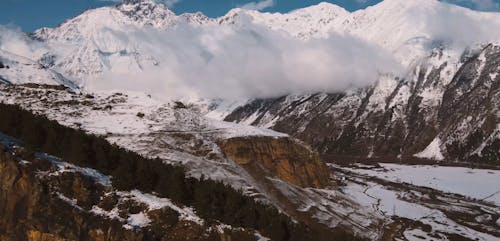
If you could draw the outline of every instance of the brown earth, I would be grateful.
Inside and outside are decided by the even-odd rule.
[[[303,187],[314,187],[316,188],[325,187],[328,183],[329,174],[326,166],[321,160],[318,153],[312,150],[308,147],[296,141],[286,137],[256,137],[243,137],[231,138],[223,141],[219,144],[226,156],[244,167],[255,166],[259,167],[261,170],[292,184]]]

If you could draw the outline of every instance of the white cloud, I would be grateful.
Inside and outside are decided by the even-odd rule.
[[[218,25],[199,27],[183,25],[168,31],[136,29],[122,41],[134,46],[141,46],[139,52],[152,54],[158,62],[158,66],[143,66],[141,71],[130,73],[128,63],[86,83],[90,90],[116,90],[123,89],[137,91],[145,91],[160,97],[177,98],[189,97],[218,98],[234,98],[273,97],[293,93],[318,92],[332,92],[343,91],[350,88],[363,87],[376,81],[379,72],[398,71],[399,66],[388,53],[377,47],[350,36],[334,35],[327,39],[304,41],[294,38],[287,34],[255,25],[246,20],[245,24],[235,29]]]
[[[398,73],[401,67],[393,58],[392,53],[388,53],[382,48],[348,35],[332,34],[329,38],[304,41],[295,38],[281,31],[274,31],[260,25],[255,24],[242,13],[237,21],[237,26],[201,25],[180,24],[166,31],[149,28],[136,28],[128,25],[126,32],[109,29],[95,36],[104,38],[102,46],[111,48],[102,52],[119,52],[102,60],[113,69],[87,81],[89,90],[131,90],[148,92],[160,97],[171,98],[194,97],[219,98],[257,97],[261,98],[278,96],[293,93],[318,92],[337,92],[352,88],[363,87],[372,84],[381,73],[389,72]],[[417,16],[408,16],[416,22],[411,26],[425,25],[421,34],[432,40],[441,41],[453,45],[459,50],[476,43],[484,43],[500,40],[500,21],[495,14],[476,14],[446,5],[433,10],[432,14],[422,14],[416,11]],[[41,43],[28,39],[19,30],[5,29],[0,32],[0,48],[26,56],[45,48]],[[65,50],[58,46],[54,46],[51,52],[59,53]],[[139,67],[133,65],[138,58],[141,62]]]
[[[430,35],[431,39],[444,42],[458,50],[473,46],[479,43],[483,43],[498,42],[500,39],[500,19],[496,13],[481,13],[457,10],[457,8],[452,8],[445,5],[441,7],[434,9],[434,13],[425,15],[425,19],[420,18],[422,22],[425,22],[426,32]],[[415,25],[419,24],[415,21]]]
[[[243,5],[240,7],[244,9],[255,10],[261,10],[274,6],[275,4],[274,0],[263,0],[256,2],[251,2]]]
[[[11,26],[0,25],[0,49],[12,53],[28,58],[35,59],[39,57],[44,53],[48,51],[48,49],[43,43],[29,38],[23,33],[19,27]]]
[[[247,97],[273,97],[293,93],[320,92],[338,92],[353,88],[368,86],[378,79],[379,73],[400,73],[402,66],[385,49],[346,34],[331,34],[329,38],[304,41],[292,37],[281,31],[273,31],[260,25],[255,24],[242,13],[236,22],[240,24],[235,28],[216,25],[194,26],[182,25],[165,32],[140,29],[135,30],[133,36],[128,36],[124,42],[141,48],[138,52],[151,54],[159,62],[159,66],[144,67],[142,72],[117,74],[118,72],[108,73],[91,83],[95,89],[112,89],[117,87],[148,92],[173,98],[186,97],[228,98]],[[424,25],[421,35],[429,37],[431,47],[443,43],[459,52],[465,48],[480,43],[486,43],[500,40],[500,20],[493,14],[478,14],[445,5],[431,12],[409,12],[408,18],[415,20],[414,26]]]

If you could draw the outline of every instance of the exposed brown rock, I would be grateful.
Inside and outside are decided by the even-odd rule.
[[[207,241],[231,238],[233,234],[219,233],[215,227],[180,220],[177,212],[168,208],[149,210],[145,204],[136,202],[130,199],[122,199],[109,187],[104,187],[97,183],[93,179],[78,172],[67,172],[49,176],[48,173],[56,173],[57,167],[49,161],[43,159],[20,159],[24,152],[21,148],[12,153],[0,144],[0,241],[75,241],[79,240],[92,241],[140,241],[174,240]],[[96,215],[90,212],[93,206],[102,207],[106,212],[116,207],[124,220],[131,214],[142,212],[146,213],[151,220],[150,226],[142,228],[135,228],[131,230],[124,227],[123,221]],[[248,240],[253,236],[253,232],[242,232],[246,239],[238,240]],[[63,200],[59,195],[63,195],[67,200]],[[25,160],[30,162],[19,162]]]
[[[46,233],[42,233],[38,231],[32,230],[27,233],[27,237],[28,241],[74,241],[72,240],[66,239],[58,237],[54,235]]]
[[[278,138],[272,137],[254,136],[256,137],[238,137],[225,140],[220,143],[221,148],[227,157],[233,160],[243,166],[257,166],[266,172],[292,184],[303,187],[323,187],[327,185],[329,176],[326,166],[320,159],[319,154],[308,147],[296,141],[286,137],[282,137]]]

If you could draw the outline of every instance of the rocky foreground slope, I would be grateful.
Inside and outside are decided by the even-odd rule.
[[[305,191],[311,187],[324,188],[336,186],[332,179],[332,173],[311,149],[283,134],[268,130],[216,121],[203,117],[195,107],[187,107],[179,103],[168,103],[156,102],[146,95],[134,93],[80,94],[61,87],[34,85],[17,85],[1,84],[0,98],[3,103],[17,104],[31,112],[41,114],[66,126],[100,136],[114,144],[155,160],[162,160],[165,164],[185,167],[189,178],[216,180],[241,192],[251,198],[275,207],[294,218],[314,226],[329,226],[334,233],[357,232],[358,228],[351,229],[350,222],[357,222],[358,216],[370,218],[366,225],[370,226],[370,235],[378,236],[381,228],[377,226],[380,216],[356,210],[356,205],[340,206],[329,202],[329,198],[336,198],[321,190]],[[149,183],[150,173],[141,173],[144,169],[124,162],[113,176],[120,174],[125,176],[118,185],[129,188],[137,183]],[[17,132],[7,126],[20,124],[11,122],[17,118],[6,112],[2,124],[6,131],[28,135],[34,132],[27,129]],[[94,151],[77,152],[77,156],[69,155],[69,157],[84,160],[103,162]],[[70,151],[79,146],[80,139],[66,141],[56,146],[63,152]],[[174,183],[161,179],[151,179],[169,188],[181,188],[186,182]],[[256,154],[252,157],[244,156],[249,165],[239,161],[242,149]],[[356,215],[353,220],[347,219],[343,215],[335,214],[337,208]],[[312,217],[316,213],[329,213],[326,220]],[[305,205],[318,205],[318,208],[299,211]],[[49,139],[52,144],[60,139],[37,133]],[[83,148],[95,148],[95,144],[84,142]],[[233,215],[229,216],[242,222],[246,220]],[[228,197],[213,199],[225,202]],[[249,210],[242,208],[241,202],[237,210]],[[344,226],[349,229],[340,229],[339,225]],[[247,142],[257,145],[242,145]],[[272,230],[281,230],[274,227],[268,227]],[[40,140],[35,135],[33,140]]]
[[[297,211],[302,200],[294,199],[281,189],[296,188],[291,184],[281,180],[271,170],[258,176],[241,169],[239,176],[233,177],[229,174],[217,177],[221,172],[230,173],[238,164],[231,165],[232,160],[214,158],[202,160],[203,150],[193,146],[191,151],[200,151],[200,154],[186,154],[178,159],[148,159],[114,145],[110,145],[101,137],[86,134],[82,131],[61,126],[57,123],[14,106],[1,104],[0,109],[2,116],[0,127],[2,131],[19,137],[21,141],[0,133],[2,151],[0,171],[2,181],[0,200],[4,220],[0,224],[0,233],[5,240],[100,240],[104,238],[108,240],[225,240],[231,237],[241,240],[257,240],[261,238],[257,230],[273,240],[326,240],[333,236],[341,239],[358,240],[350,232],[321,224],[321,220],[313,219],[305,212]],[[63,156],[69,163],[31,148]],[[294,142],[287,141],[289,148],[305,151],[310,150],[295,146]],[[204,168],[182,165],[182,161],[195,162]],[[222,178],[240,178],[240,182],[229,183]],[[276,153],[284,152],[270,145],[267,150]],[[314,156],[314,152],[300,154],[304,156]],[[293,165],[295,160],[281,159]],[[219,169],[219,173],[210,173],[206,171]],[[252,181],[251,190],[245,187]],[[179,141],[187,141],[180,134]],[[226,183],[214,182],[218,178]],[[259,182],[253,178],[263,178]],[[326,168],[322,162],[320,168]],[[256,158],[255,163],[262,161]]]
[[[102,178],[98,172],[94,171],[94,176],[88,175],[90,170],[77,167],[68,163],[58,162],[50,157],[26,157],[26,150],[17,149],[12,153],[9,146],[0,145],[0,209],[2,213],[0,220],[0,240],[24,240],[35,241],[104,240],[116,241],[127,240],[223,240],[232,236],[229,232],[224,234],[224,228],[208,228],[199,217],[189,220],[187,214],[191,211],[177,207],[166,199],[161,199],[136,191],[128,193],[115,191],[109,182],[99,182],[98,178]],[[253,235],[247,232],[246,236],[251,238]],[[141,228],[148,225],[148,229]]]

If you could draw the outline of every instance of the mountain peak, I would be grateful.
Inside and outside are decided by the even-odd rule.
[[[126,0],[121,4],[116,7],[123,13],[135,21],[142,22],[145,20],[156,21],[160,21],[168,18],[172,18],[175,14],[163,4],[157,2],[153,0]]]
[[[346,10],[342,7],[338,5],[328,2],[321,2],[315,6],[318,6],[316,7],[324,8],[335,9],[347,11],[348,10]]]
[[[327,2],[320,2],[319,4],[310,6],[305,8],[298,9],[291,12],[289,13],[305,13],[303,12],[312,13],[321,13],[337,15],[345,15],[350,13],[345,9],[337,5]]]
[[[160,4],[160,3],[154,0],[123,0],[122,4],[126,5],[127,4],[144,4],[142,3],[149,4]]]
[[[134,14],[150,15],[156,12],[157,13],[161,13],[171,15],[175,15],[174,13],[163,4],[155,1],[156,0],[125,0],[122,4],[118,5],[117,8],[124,13],[129,14]]]

